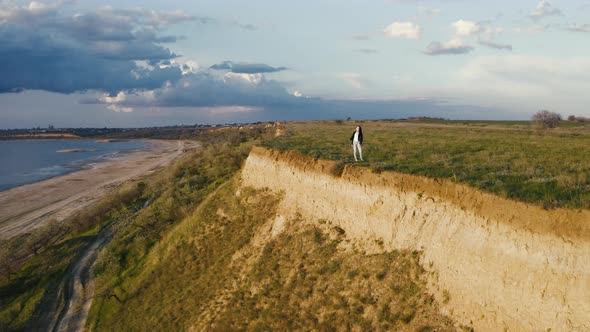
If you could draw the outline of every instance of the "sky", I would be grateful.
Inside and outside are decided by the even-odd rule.
[[[286,120],[399,118],[425,116],[453,119],[528,119],[537,110],[550,110],[564,115],[590,116],[590,0],[568,1],[524,0],[520,1],[416,0],[300,0],[295,2],[263,0],[139,1],[0,1],[0,129],[38,127],[135,127]]]

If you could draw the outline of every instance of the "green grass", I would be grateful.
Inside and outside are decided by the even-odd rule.
[[[99,257],[96,270],[96,298],[93,304],[87,324],[100,329],[112,330],[113,319],[119,315],[119,301],[125,302],[130,300],[130,293],[137,291],[134,287],[144,281],[137,281],[146,276],[142,274],[148,268],[146,260],[157,244],[181,221],[192,215],[194,210],[212,193],[231,178],[240,168],[252,145],[267,134],[272,132],[256,127],[244,130],[233,129],[213,130],[208,133],[198,132],[199,136],[193,137],[203,143],[203,147],[185,158],[170,169],[160,182],[148,189],[150,205],[129,218],[123,218],[118,222],[113,224],[113,239]],[[172,317],[161,317],[161,306],[174,306],[170,303],[161,304],[161,299],[154,299],[158,304],[151,308],[142,307],[167,324],[173,324]],[[184,258],[199,261],[199,257],[210,257],[216,259],[214,254],[208,251],[197,257],[192,254]],[[207,211],[213,216],[216,211]],[[182,242],[181,247],[190,244]],[[227,236],[234,235],[228,231]],[[179,273],[177,266],[174,271]],[[155,276],[149,275],[148,280]],[[158,282],[157,287],[163,286]]]
[[[322,331],[354,329],[359,330],[389,330],[412,331],[427,324],[443,331],[452,330],[452,322],[438,312],[438,306],[432,297],[426,293],[418,253],[398,251],[375,255],[345,252],[337,248],[345,236],[335,230],[328,234],[314,226],[298,224],[274,239],[263,238],[269,234],[259,231],[259,226],[275,217],[275,208],[281,196],[264,190],[240,189],[240,195],[235,195],[239,184],[236,177],[223,185],[203,202],[194,214],[189,216],[170,232],[147,256],[141,267],[121,278],[121,282],[113,289],[120,301],[113,298],[100,298],[93,306],[92,319],[87,327],[97,330],[143,331],[148,329],[161,330],[186,330],[192,327],[196,330],[221,331],[317,330]],[[99,275],[97,280],[100,285],[103,276]]]
[[[424,122],[390,121],[365,121],[361,123],[365,140],[363,150],[366,162],[357,165],[369,167],[378,174],[381,170],[451,179],[508,198],[535,204],[550,208],[564,207],[569,208],[590,208],[590,125],[569,123],[563,128],[541,131],[525,122],[457,121],[432,120]],[[313,157],[337,160],[354,163],[349,138],[357,122],[324,122],[286,123],[287,135],[264,142],[265,147],[283,150],[294,150]]]
[[[0,331],[22,331],[42,328],[36,325],[36,320],[42,320],[43,312],[39,308],[43,303],[52,301],[51,296],[59,285],[70,263],[84,246],[89,243],[91,237],[79,237],[59,243],[27,261],[18,272],[9,279],[3,279],[0,283],[0,296],[2,300],[0,304]]]
[[[193,327],[197,330],[225,331],[230,330],[315,330],[326,331],[351,327],[364,330],[399,330],[412,331],[425,326],[433,326],[439,330],[452,330],[452,322],[440,314],[436,302],[425,290],[418,253],[399,251],[369,256],[359,253],[344,252],[337,248],[346,235],[323,220],[318,227],[300,225],[273,239],[258,229],[263,223],[275,217],[275,208],[281,196],[267,191],[241,188],[235,172],[240,163],[222,172],[229,158],[240,152],[235,146],[228,150],[215,146],[180,165],[169,175],[172,180],[165,188],[176,188],[176,196],[163,192],[158,200],[125,223],[119,222],[112,241],[100,255],[96,270],[96,294],[86,327],[93,330],[185,330]],[[181,222],[167,222],[170,218],[170,207],[179,202],[189,205],[176,205],[175,211],[185,209],[186,214],[173,216],[174,220],[183,218]],[[146,230],[156,228],[161,224],[169,225],[153,234]],[[220,185],[214,179],[219,176],[230,177]],[[173,202],[163,197],[176,197]],[[162,209],[169,212],[154,212]]]
[[[242,130],[236,128],[220,130],[201,130],[193,132],[191,137],[203,143],[203,148],[187,156],[176,164],[153,175],[121,188],[103,199],[98,204],[59,223],[52,223],[28,233],[0,243],[0,330],[13,331],[42,329],[50,303],[58,298],[57,287],[80,252],[104,226],[111,228],[114,239],[107,249],[109,261],[104,261],[96,268],[98,274],[110,276],[109,280],[100,285],[97,302],[101,301],[102,297],[113,295],[109,287],[117,284],[139,268],[150,250],[176,224],[192,212],[207,196],[239,170],[252,144],[271,132],[262,125]]]
[[[245,130],[229,129],[181,133],[204,143],[203,147],[167,169],[127,191],[106,199],[99,207],[71,219],[71,231],[23,260],[0,280],[0,330],[28,330],[42,316],[45,300],[55,295],[56,288],[79,251],[104,227],[111,228],[112,240],[99,257],[95,272],[95,296],[86,327],[95,330],[182,330],[196,325],[208,330],[345,330],[452,330],[452,323],[438,312],[436,301],[425,292],[418,252],[396,251],[370,256],[354,252],[344,252],[338,248],[346,234],[335,229],[327,233],[328,221],[322,219],[317,227],[301,225],[273,239],[258,240],[260,247],[251,244],[259,233],[256,228],[273,216],[279,196],[263,191],[241,190],[239,196],[236,176],[253,143],[284,150],[294,150],[316,157],[343,161],[331,172],[338,177],[346,164],[353,163],[349,137],[356,123],[325,121],[286,124],[287,136],[270,138],[272,131],[259,126]],[[364,154],[367,161],[357,165],[369,167],[375,172],[392,171],[451,179],[506,197],[548,207],[589,208],[590,204],[590,127],[572,124],[554,130],[541,131],[523,122],[447,121],[429,120],[421,122],[376,121],[362,122],[365,136]],[[22,252],[33,235],[29,234],[12,242]],[[14,247],[1,247],[0,264],[4,261]]]
[[[247,244],[253,235],[253,228],[272,214],[276,198],[264,193],[243,193],[248,198],[258,197],[259,205],[245,204],[235,196],[236,186],[229,184],[222,187],[200,207],[195,214],[188,217],[138,264],[118,273],[98,272],[97,277],[97,288],[102,292],[117,294],[121,302],[111,297],[101,297],[93,304],[92,313],[88,325],[94,330],[112,330],[141,331],[149,329],[164,330],[183,330],[187,328],[187,324],[220,289],[222,284],[231,276],[227,268],[235,252]],[[99,264],[103,266],[112,262],[112,252],[107,251],[101,255]],[[117,282],[110,282],[114,276]]]

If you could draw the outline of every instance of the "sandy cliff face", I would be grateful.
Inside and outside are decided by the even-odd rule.
[[[367,252],[409,248],[423,250],[423,266],[431,272],[431,291],[438,296],[446,311],[464,324],[473,325],[476,330],[520,330],[586,331],[590,329],[590,211],[555,210],[547,211],[541,208],[507,200],[447,181],[393,173],[374,174],[370,170],[347,166],[341,175],[333,175],[337,167],[335,162],[317,160],[291,152],[278,152],[255,147],[248,158],[242,172],[242,185],[285,192],[277,220],[299,217],[307,222],[314,223],[327,220],[343,229],[353,245]]]

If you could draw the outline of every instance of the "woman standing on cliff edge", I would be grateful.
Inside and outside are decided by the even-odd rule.
[[[358,149],[360,160],[361,161],[363,161],[362,150],[362,145],[363,139],[362,128],[358,125],[350,138],[352,142],[353,149],[353,153],[355,161],[358,161],[357,156],[357,151]]]

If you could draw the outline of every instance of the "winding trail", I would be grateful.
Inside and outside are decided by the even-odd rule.
[[[94,293],[94,285],[92,277],[97,257],[100,251],[109,241],[108,229],[96,236],[93,242],[83,251],[78,260],[73,266],[60,285],[59,289],[66,301],[49,325],[47,331],[82,331],[84,327],[92,301]]]

